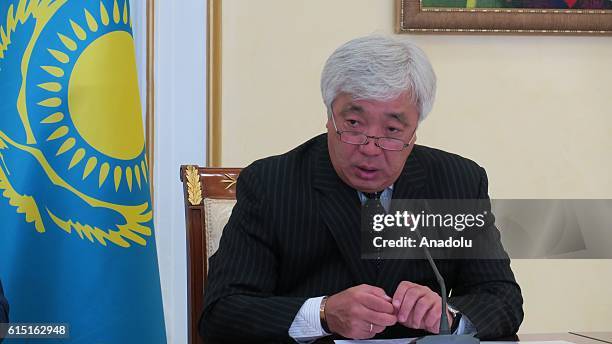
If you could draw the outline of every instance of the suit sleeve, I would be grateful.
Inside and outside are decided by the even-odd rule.
[[[0,323],[8,323],[9,320],[8,316],[9,310],[9,306],[4,294],[1,282],[0,280]]]
[[[277,277],[278,253],[276,248],[271,204],[265,195],[265,188],[256,176],[254,165],[243,170],[238,179],[237,188],[237,202],[222,235],[218,251],[210,259],[210,266],[204,300],[204,308],[199,326],[201,335],[207,340],[233,342],[245,341],[278,340],[290,339],[288,331],[297,313],[307,298],[279,296],[275,293]]]
[[[510,266],[510,260],[501,245],[499,231],[493,227],[491,233],[496,236],[494,240],[498,245],[499,253],[502,258],[496,259],[465,260],[460,263],[460,270],[457,274],[458,278],[453,289],[449,303],[451,304],[468,317],[477,330],[477,336],[482,339],[497,338],[512,335],[516,333],[523,319],[522,299],[520,287],[516,282]],[[488,199],[488,183],[485,170],[481,168],[479,198]]]

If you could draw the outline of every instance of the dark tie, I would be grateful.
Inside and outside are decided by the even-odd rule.
[[[362,215],[363,216],[362,223],[367,224],[367,228],[362,228],[362,249],[368,258],[376,260],[371,262],[375,265],[377,273],[380,271],[381,263],[381,249],[373,246],[373,239],[378,236],[383,236],[384,231],[382,232],[376,232],[373,228],[374,223],[373,219],[375,215],[385,215],[385,210],[380,200],[381,192],[377,192],[375,193],[363,193],[367,198],[362,209],[363,210]]]
[[[380,203],[380,198],[382,194],[382,190],[381,192],[369,193],[362,193],[365,195],[368,200],[378,200]]]

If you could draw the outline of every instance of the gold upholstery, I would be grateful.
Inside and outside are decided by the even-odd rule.
[[[223,228],[224,228],[228,221],[236,201],[234,200],[222,199],[204,198],[203,203],[204,201],[205,216],[206,246],[207,260],[215,253],[218,248]]]

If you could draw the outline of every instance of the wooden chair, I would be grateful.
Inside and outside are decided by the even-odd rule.
[[[187,250],[187,262],[188,332],[190,344],[203,343],[198,331],[198,323],[203,307],[204,286],[206,282],[208,269],[208,259],[217,250],[222,231],[229,218],[235,202],[236,182],[241,169],[237,168],[205,168],[193,165],[183,165],[180,169],[180,178],[183,184],[186,226]]]

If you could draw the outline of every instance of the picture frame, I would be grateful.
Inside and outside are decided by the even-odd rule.
[[[535,7],[546,0],[396,0],[397,11],[396,33],[480,33],[501,34],[506,33],[568,35],[612,35],[612,9],[607,9],[612,0],[603,0],[605,9],[589,9],[581,8],[577,9],[551,8],[512,8],[507,5],[533,2]],[[482,5],[503,4],[504,7],[477,7],[473,5],[479,1]],[[573,5],[579,0],[561,0]]]

